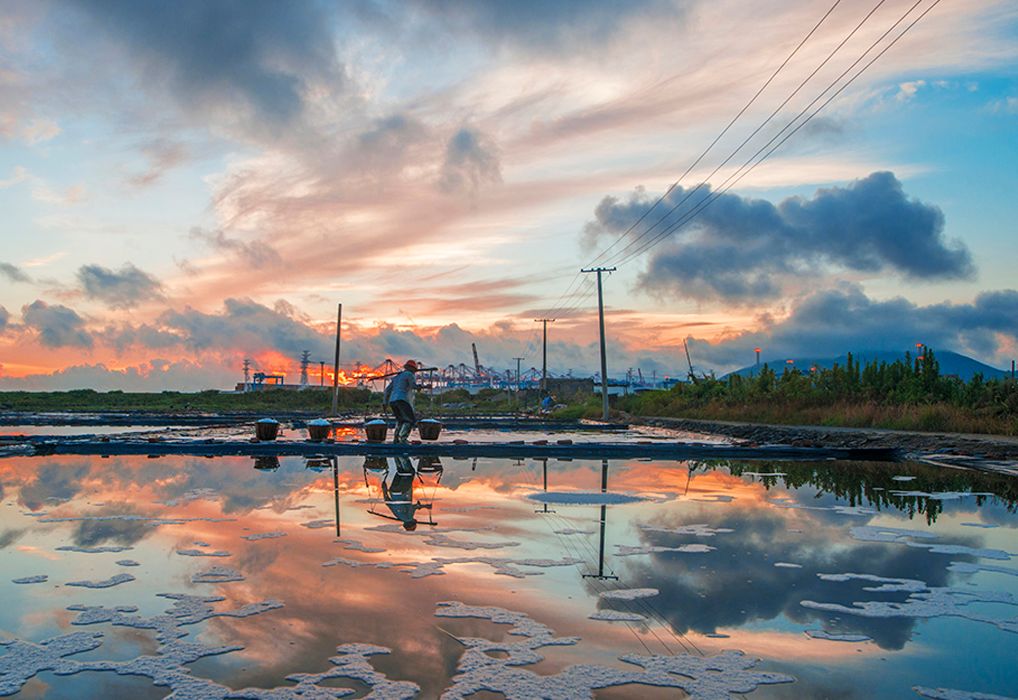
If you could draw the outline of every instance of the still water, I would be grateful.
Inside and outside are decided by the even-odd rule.
[[[21,457],[0,460],[0,693],[26,698],[198,697],[516,697],[679,698],[684,697],[825,698],[945,697],[936,688],[1018,696],[1018,484],[1013,480],[911,464],[494,460],[347,458],[334,460],[162,457]]]

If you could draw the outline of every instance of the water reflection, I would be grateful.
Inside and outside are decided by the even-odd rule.
[[[405,531],[415,531],[420,522],[433,527],[437,525],[433,518],[434,495],[440,483],[444,468],[438,456],[422,456],[418,458],[416,469],[407,455],[398,455],[390,457],[366,456],[363,466],[365,482],[370,491],[374,479],[379,497],[371,499],[368,512],[376,516],[400,522]],[[425,479],[425,474],[430,478],[431,496],[427,496],[428,483]],[[423,510],[428,518],[421,522],[417,516]],[[380,501],[386,507],[387,513],[375,507]],[[415,485],[420,488],[415,497]]]
[[[923,580],[925,584],[1018,592],[1018,576],[950,571],[950,562],[982,562],[974,554],[940,554],[898,542],[867,542],[852,538],[851,527],[866,524],[929,531],[945,543],[1016,551],[1015,486],[1008,479],[911,465],[598,461],[496,460],[442,462],[434,458],[328,458],[242,458],[12,458],[0,461],[0,546],[8,575],[0,583],[7,605],[0,612],[0,635],[40,640],[65,631],[68,604],[152,606],[152,593],[164,591],[226,596],[225,608],[278,597],[286,607],[250,619],[209,621],[199,632],[217,642],[245,647],[244,651],[195,662],[192,673],[236,687],[278,685],[287,674],[323,668],[339,643],[360,642],[390,646],[395,654],[371,661],[391,678],[409,678],[423,687],[422,697],[437,697],[447,685],[463,647],[434,626],[435,601],[454,599],[521,610],[566,635],[583,637],[581,650],[557,649],[545,663],[548,670],[579,662],[614,663],[620,653],[663,653],[662,641],[679,651],[678,638],[708,653],[738,647],[801,679],[792,688],[756,691],[809,698],[834,683],[857,697],[902,697],[914,683],[1001,693],[1018,682],[1005,659],[1018,653],[1018,636],[964,620],[859,617],[804,608],[803,599],[846,605],[865,600],[904,601],[908,592],[873,592],[871,581],[823,581],[816,575],[850,573]],[[526,496],[549,491],[641,497],[627,506],[589,500],[537,505]],[[105,591],[67,588],[67,581],[105,579],[124,570],[138,579]],[[212,564],[227,566],[245,577],[241,583],[195,583],[193,577]],[[805,629],[870,636],[872,643],[860,644],[809,639]],[[491,629],[487,622],[463,620],[441,625],[458,635],[487,636]],[[641,613],[645,620],[626,625],[587,618],[598,610]],[[972,664],[996,664],[1001,670],[980,686],[965,685]],[[658,592],[638,603],[602,596],[607,590],[641,588]],[[50,586],[13,585],[9,579],[47,573]],[[132,547],[129,553],[86,553],[58,548]],[[881,655],[895,660],[896,674],[879,673]],[[124,652],[111,634],[101,653]],[[51,681],[83,689],[76,676]],[[944,499],[943,492],[989,493]],[[548,565],[565,557],[576,559],[576,566]],[[117,562],[127,557],[139,565],[123,570]],[[399,599],[399,614],[380,614]],[[322,567],[336,557],[354,564]]]

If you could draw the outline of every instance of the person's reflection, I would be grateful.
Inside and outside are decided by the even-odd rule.
[[[381,482],[382,493],[384,502],[392,513],[395,519],[401,521],[405,530],[412,531],[416,529],[418,522],[415,516],[418,509],[425,508],[430,509],[431,504],[414,503],[413,485],[417,474],[407,456],[399,455],[394,458]]]

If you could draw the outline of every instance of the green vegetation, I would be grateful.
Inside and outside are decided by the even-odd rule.
[[[17,411],[155,412],[160,413],[238,413],[263,411],[269,409],[281,411],[324,413],[331,408],[332,394],[330,390],[315,389],[304,391],[273,389],[239,394],[223,393],[213,390],[194,393],[167,391],[159,393],[127,393],[120,391],[98,392],[89,388],[63,392],[0,392],[0,410]],[[372,400],[372,392],[367,389],[342,387],[339,393],[339,404],[341,408],[352,410],[378,405],[378,399]]]
[[[899,511],[911,519],[921,517],[931,525],[943,510],[944,500],[915,494],[946,492],[968,492],[974,494],[968,502],[980,509],[989,502],[1002,505],[1010,513],[1018,512],[1018,481],[1006,475],[947,469],[916,463],[898,465],[894,470],[888,470],[886,463],[856,462],[846,469],[843,464],[833,468],[826,463],[786,462],[755,462],[695,463],[693,469],[714,469],[724,466],[735,476],[742,476],[744,472],[780,474],[756,477],[768,491],[772,488],[797,489],[807,486],[817,489],[817,498],[828,492],[850,506],[870,507],[880,511]],[[908,475],[915,479],[905,484],[894,480],[895,475]]]
[[[1018,435],[1018,383],[1010,379],[985,381],[980,374],[968,382],[939,374],[939,364],[933,351],[929,350],[915,359],[909,353],[893,363],[877,362],[861,365],[849,354],[846,365],[806,373],[787,368],[780,376],[766,364],[755,377],[732,375],[720,380],[710,375],[693,383],[676,384],[672,389],[621,397],[615,408],[636,415],[746,421],[777,424],[891,428],[908,430],[982,433]]]

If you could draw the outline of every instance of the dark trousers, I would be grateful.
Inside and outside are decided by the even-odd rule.
[[[412,425],[416,423],[416,417],[413,408],[407,401],[401,400],[396,400],[389,404],[395,418],[400,423],[409,423]]]

